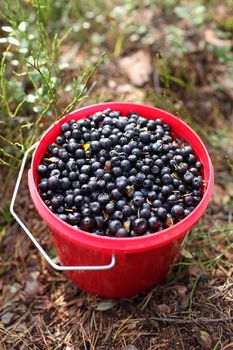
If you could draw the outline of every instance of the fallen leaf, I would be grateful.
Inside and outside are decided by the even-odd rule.
[[[55,157],[51,157],[49,158],[48,158],[43,159],[49,162],[54,163],[55,163],[59,161],[59,158]]]
[[[105,300],[107,301],[103,301],[99,303],[95,306],[95,309],[98,311],[106,311],[112,309],[116,304],[116,302],[112,300]]]
[[[140,350],[134,345],[127,345],[125,346],[119,349],[122,350]]]
[[[168,218],[165,223],[165,226],[168,227],[172,226],[174,223],[173,219],[172,218]]]
[[[104,170],[107,172],[110,172],[111,170],[112,165],[111,161],[106,161],[104,166]]]
[[[109,216],[109,214],[104,211],[103,210],[103,215],[104,221],[108,220]]]
[[[164,304],[161,304],[157,305],[157,307],[160,313],[165,314],[169,314],[171,311],[170,307],[168,305]]]
[[[130,84],[120,84],[114,91],[117,95],[118,96],[122,96],[123,99],[132,102],[143,102],[145,99],[145,93],[144,89],[137,88]]]
[[[25,289],[25,293],[31,296],[35,295],[38,292],[39,288],[40,285],[38,281],[34,280],[35,281],[27,281],[26,284]]]
[[[130,80],[135,86],[141,87],[146,83],[149,81],[152,71],[152,66],[150,53],[146,50],[140,50],[135,53],[129,56],[124,57],[120,59],[119,60],[119,65],[121,69],[125,72],[127,76]]]
[[[185,286],[180,285],[176,285],[175,288],[180,295],[183,295],[187,293],[187,287]]]
[[[124,227],[127,232],[131,231],[130,230],[130,224],[131,224],[130,220],[126,220],[123,224]]]
[[[41,285],[40,284],[37,279],[39,275],[39,272],[35,271],[30,273],[26,281],[25,289],[24,289],[26,294],[30,296],[34,296],[39,290]]]
[[[13,313],[9,312],[7,312],[1,316],[1,319],[2,323],[6,325],[10,323],[13,317]]]
[[[127,194],[130,198],[132,196],[135,190],[134,185],[130,185],[132,186],[127,186],[126,189]]]
[[[186,258],[188,259],[192,259],[193,257],[191,253],[185,249],[182,249],[181,251],[181,255]]]
[[[207,29],[204,34],[205,40],[212,45],[217,47],[220,48],[228,46],[231,46],[232,44],[231,40],[222,39],[218,38],[213,30],[209,29]]]
[[[198,342],[203,348],[203,349],[208,350],[212,349],[212,340],[210,334],[203,330],[198,330],[196,336],[196,338]]]
[[[81,144],[82,147],[85,152],[89,150],[90,146],[90,144]]]
[[[65,350],[75,350],[75,347],[73,346],[67,345],[65,348]]]
[[[229,97],[230,98],[233,100],[233,82],[230,76],[226,76],[226,75],[224,76],[219,76],[217,77],[217,81],[224,91]]]

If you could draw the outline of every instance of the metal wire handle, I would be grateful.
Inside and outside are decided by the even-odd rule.
[[[73,271],[82,270],[91,271],[102,270],[106,270],[110,269],[114,267],[116,263],[116,259],[115,254],[112,254],[111,260],[110,264],[106,265],[80,266],[65,266],[59,265],[53,262],[53,261],[47,254],[33,235],[18,216],[14,209],[14,207],[18,192],[22,177],[23,173],[26,163],[28,155],[38,144],[39,143],[36,143],[30,147],[25,153],[23,158],[17,179],[12,198],[10,207],[10,211],[13,216],[29,237],[41,254],[46,260],[49,264],[52,267],[56,270],[61,271]]]

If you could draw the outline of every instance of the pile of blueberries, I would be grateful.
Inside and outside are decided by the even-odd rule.
[[[80,120],[71,120],[61,125],[61,133],[56,139],[54,143],[48,146],[47,151],[36,170],[39,176],[39,189],[41,197],[50,210],[66,222],[75,227],[91,233],[104,236],[125,237],[132,237],[151,234],[168,228],[181,220],[191,213],[202,199],[203,179],[201,174],[202,164],[196,158],[190,145],[185,141],[177,138],[173,133],[168,124],[163,123],[161,119],[147,119],[134,112],[124,116],[118,111],[107,109]]]

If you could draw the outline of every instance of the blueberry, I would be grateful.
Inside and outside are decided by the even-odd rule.
[[[80,174],[78,177],[80,183],[87,183],[89,179],[89,176],[86,174]]]
[[[125,180],[121,180],[117,181],[116,185],[118,190],[121,191],[125,191],[125,190],[127,186],[127,181]]]
[[[121,199],[117,201],[116,205],[116,209],[121,210],[122,210],[125,205],[127,204],[127,201],[125,199]]]
[[[182,218],[184,215],[184,208],[180,205],[177,204],[175,205],[171,208],[171,213],[174,217],[178,218]]]
[[[149,219],[151,216],[151,211],[148,209],[142,209],[140,212],[140,217],[145,219]]]
[[[166,185],[168,185],[172,183],[173,181],[173,179],[171,175],[169,174],[165,174],[161,177],[163,178],[161,179],[163,184]]]
[[[117,220],[122,221],[122,220],[124,216],[122,212],[123,211],[117,210],[115,211],[114,212],[111,217],[112,219],[116,219]]]
[[[192,154],[192,147],[190,146],[185,146],[185,147],[181,149],[181,155],[184,156],[188,156],[191,152]]]
[[[105,187],[106,192],[110,193],[113,189],[115,189],[116,186],[114,182],[108,182]],[[119,190],[119,187],[118,188]]]
[[[65,141],[65,137],[61,135],[57,137],[56,140],[57,145],[61,146],[61,144],[62,146]]]
[[[48,186],[51,190],[55,190],[59,188],[60,186],[60,179],[56,176],[51,176],[53,177],[49,177],[47,182]]]
[[[93,214],[99,214],[101,211],[101,207],[100,203],[96,202],[92,202],[91,204],[90,202],[90,209]]]
[[[111,195],[112,199],[117,200],[121,199],[122,195],[120,191],[117,189],[115,189],[111,191]]]
[[[117,166],[113,167],[111,173],[112,171],[112,173],[116,178],[122,175],[123,173],[122,169],[119,167],[115,167]]]
[[[184,175],[183,179],[185,183],[186,184],[191,185],[194,179],[194,175],[191,173],[187,171]]]
[[[46,165],[42,164],[40,164],[37,168],[37,173],[41,176],[43,177],[47,175],[48,171],[48,167]]]
[[[162,220],[166,220],[167,216],[167,210],[163,207],[159,207],[156,212],[157,217]]]
[[[137,179],[136,176],[132,175],[128,178],[128,181],[129,185],[135,185],[137,183]]]
[[[99,151],[101,146],[100,145],[99,141],[94,140],[94,141],[91,142],[91,148],[93,152],[98,152]]]
[[[148,200],[150,201],[154,201],[157,197],[157,195],[155,191],[150,191],[147,196]]]
[[[161,190],[161,194],[164,196],[169,196],[172,192],[173,189],[172,186],[168,185],[163,185],[165,186],[162,186]]]
[[[101,163],[97,161],[94,161],[91,166],[93,171],[99,170],[98,169],[101,167]]]
[[[138,218],[140,219],[136,219],[133,225],[133,230],[134,228],[135,233],[140,235],[146,232],[148,226],[147,221],[143,218]]]
[[[80,206],[83,204],[84,204],[84,199],[82,195],[77,195],[76,197],[75,195],[74,201],[75,205]]]
[[[65,198],[64,200],[65,204],[69,207],[72,207],[74,203],[74,195],[72,194],[68,194]]]
[[[186,172],[188,168],[188,165],[186,163],[182,163],[178,165],[176,169],[177,174],[180,175],[184,175]]]
[[[128,172],[131,168],[131,164],[129,160],[122,160],[121,165],[121,169],[124,171]]]
[[[146,178],[146,175],[142,173],[139,172],[136,176],[137,182],[137,184],[142,185]]]
[[[150,190],[153,186],[153,182],[151,180],[147,179],[143,182],[143,187],[146,189]]]
[[[83,158],[85,158],[85,152],[81,149],[77,149],[75,153],[75,157],[78,159]]]
[[[76,141],[80,141],[81,139],[81,133],[78,129],[74,129],[72,132],[72,134],[71,134],[73,139]]]
[[[113,221],[109,221],[108,226],[109,229],[111,234],[115,235],[117,231],[121,228],[122,228],[122,223],[118,220],[111,220]]]
[[[107,203],[105,207],[105,209],[106,213],[111,214],[114,212],[115,208],[115,204],[112,200],[111,202]]]
[[[103,230],[104,228],[104,220],[102,216],[100,215],[98,215],[94,217],[95,224],[96,226],[99,230]]]
[[[66,214],[59,214],[58,216],[62,221],[67,222],[68,220],[68,218]]]
[[[70,130],[70,125],[67,123],[63,123],[60,128],[61,128],[61,130],[63,133]]]
[[[80,213],[76,212],[72,213],[69,213],[68,216],[68,221],[71,225],[75,225],[79,224],[80,220],[81,220],[81,216]]]
[[[116,233],[116,237],[128,237],[128,232],[125,230],[127,229],[121,228],[119,229],[118,229]]]
[[[149,226],[151,230],[157,231],[157,230],[160,226],[161,224],[158,218],[153,216],[154,217],[150,217],[148,221]]]
[[[46,180],[44,180],[40,182],[39,187],[40,191],[42,192],[46,192],[48,188],[49,184],[48,186],[48,181]]]
[[[86,165],[86,164],[82,166],[80,170],[81,172],[81,173],[85,174],[90,175],[92,170],[91,165]]]
[[[132,210],[130,206],[128,205],[124,205],[122,209],[123,216],[126,217],[130,216],[132,212]]]
[[[67,151],[63,150],[62,151],[61,153],[60,151],[60,159],[65,162],[68,162],[70,157],[69,153]]]
[[[101,205],[105,205],[109,202],[110,198],[109,194],[105,193],[101,193],[98,197],[98,201]]]
[[[201,188],[203,184],[203,180],[201,178],[195,177],[197,178],[193,178],[192,183],[192,187],[196,189],[200,189]]]
[[[67,151],[70,152],[72,154],[74,154],[78,148],[78,144],[75,142],[70,142],[69,144],[68,142]]]
[[[184,198],[184,202],[185,206],[190,207],[195,206],[195,200],[193,196],[191,195],[186,196]]]
[[[138,208],[142,206],[144,202],[144,200],[142,196],[138,196],[134,197],[132,201],[135,206],[136,207]]]
[[[160,171],[160,168],[158,166],[154,165],[151,169],[151,174],[154,175],[158,175]]]
[[[52,208],[57,209],[61,206],[62,203],[59,197],[57,196],[53,196],[55,197],[52,197],[50,202],[52,207]]]
[[[150,173],[150,167],[147,165],[142,165],[141,169],[141,173],[142,172],[147,175]]]
[[[111,140],[107,138],[102,138],[104,139],[100,139],[100,145],[103,149],[107,149],[107,150],[111,149],[112,145],[112,141]],[[110,129],[110,133],[111,135],[111,131]]]
[[[80,228],[85,231],[90,232],[92,231],[94,224],[93,219],[90,217],[87,216],[83,218],[80,223]]]
[[[60,181],[60,185],[61,189],[66,190],[70,188],[71,184],[71,183],[68,177],[63,177]]]

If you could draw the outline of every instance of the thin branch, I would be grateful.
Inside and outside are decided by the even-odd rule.
[[[233,321],[233,315],[232,317],[218,318],[214,319],[206,318],[186,319],[178,318],[167,318],[155,317],[151,317],[151,319],[152,319],[159,322],[175,323],[180,324],[185,324],[204,323],[209,323],[226,322]]]

